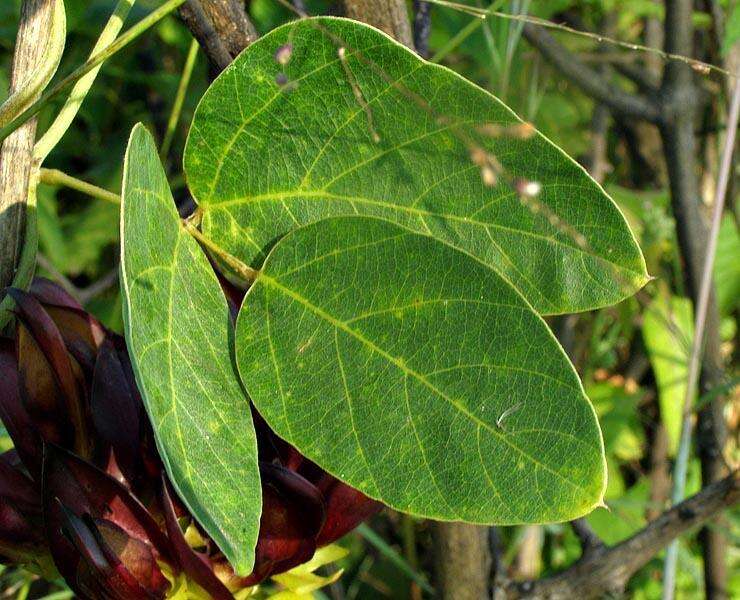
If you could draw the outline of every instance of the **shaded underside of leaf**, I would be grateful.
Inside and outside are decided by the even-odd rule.
[[[152,136],[139,124],[132,133],[126,157],[122,206],[122,279],[125,296],[125,329],[136,377],[155,431],[158,446],[173,485],[194,516],[241,574],[248,574],[252,567],[261,511],[261,497],[255,436],[248,401],[240,385],[231,356],[231,327],[227,304],[211,266],[195,240],[182,228]]]
[[[436,238],[474,256],[511,282],[541,314],[572,312],[609,305],[633,293],[648,280],[642,255],[623,217],[612,201],[583,169],[539,133],[529,136],[514,128],[522,122],[501,101],[447,69],[426,62],[378,30],[345,19],[321,18],[297,21],[274,30],[247,49],[213,84],[198,107],[188,139],[184,162],[190,188],[204,214],[203,230],[209,238],[243,261],[259,266],[273,241],[296,227],[328,216],[357,214],[380,217]],[[487,186],[471,154],[475,148],[496,158],[506,171],[494,186]],[[543,188],[537,200],[522,200],[512,187],[512,180],[537,181]],[[290,61],[284,65],[276,60],[276,50],[290,44]],[[339,57],[339,47],[345,47],[345,60]],[[491,124],[503,131],[491,134]]]
[[[431,238],[383,220],[364,217],[329,218],[296,230],[277,243],[246,297],[237,322],[236,340],[238,368],[251,398],[273,429],[301,452],[349,484],[399,510],[426,517],[486,523],[556,522],[583,515],[601,501],[605,480],[603,445],[595,414],[570,363],[543,321],[505,280],[473,258]]]

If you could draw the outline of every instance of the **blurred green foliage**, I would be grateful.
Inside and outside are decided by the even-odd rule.
[[[664,425],[672,442],[664,459],[670,465],[683,393],[681,385],[671,385],[684,371],[669,362],[688,351],[691,313],[683,283],[668,190],[659,165],[661,155],[648,156],[651,147],[638,140],[644,161],[638,160],[625,132],[636,124],[610,122],[606,135],[607,161],[612,167],[603,183],[627,217],[644,252],[649,271],[656,279],[637,296],[614,307],[578,316],[572,328],[572,356],[597,411],[603,429],[609,469],[608,509],[596,509],[587,520],[607,544],[621,541],[645,525],[648,515],[664,507],[664,500],[655,505],[656,478],[650,467],[657,451],[656,431]],[[192,37],[176,17],[169,17],[123,52],[106,63],[74,123],[45,164],[112,191],[120,190],[122,156],[131,127],[140,120],[162,137]],[[592,122],[594,103],[555,71],[521,38],[521,26],[515,21],[492,18],[484,22],[455,10],[434,6],[430,44],[432,55],[444,48],[442,63],[496,94],[573,156],[585,163],[593,145]],[[41,186],[39,193],[40,250],[54,271],[39,270],[53,277],[63,276],[81,290],[118,268],[118,208],[66,189]],[[431,579],[433,563],[429,525],[418,521],[410,530],[402,528],[397,514],[384,513],[370,524],[397,556],[380,551],[356,532],[342,542],[351,551],[339,564],[346,570],[338,585],[347,600],[380,598],[417,599],[423,595],[398,566],[398,558]],[[467,4],[562,21],[563,10],[580,20],[580,27],[600,31],[608,17],[611,36],[627,41],[645,43],[645,19],[662,19],[663,3],[650,0],[468,0]],[[728,375],[737,378],[737,319],[740,306],[740,240],[736,216],[728,212],[722,223],[715,273]],[[57,79],[85,60],[113,6],[115,0],[65,0],[68,17],[68,43]],[[181,165],[184,138],[195,107],[213,73],[200,53],[167,166],[178,202],[188,202]],[[545,576],[575,561],[581,553],[578,541],[568,525],[548,525],[543,528],[539,575]],[[694,534],[681,538],[678,589],[680,598],[701,598],[702,581],[701,554]],[[0,1],[0,101],[6,96],[20,0]],[[27,572],[6,569],[0,573],[0,597],[51,597],[61,588],[42,586]],[[631,580],[628,597],[643,600],[660,598],[662,561],[658,555]],[[89,299],[87,307],[112,328],[121,330],[120,293],[115,285]],[[291,13],[275,0],[250,0],[250,15],[262,33],[291,18]],[[722,526],[731,541],[731,593],[740,598],[740,513],[731,511]],[[522,528],[502,528],[497,533],[509,575],[517,578],[517,558],[524,550]],[[557,39],[593,62],[598,50],[595,41],[558,32]],[[736,2],[726,21],[723,54],[740,38],[740,3]],[[128,26],[160,3],[155,0],[139,0],[128,19]],[[697,461],[690,464],[687,494],[701,487]],[[59,99],[40,113],[41,132],[62,103]],[[700,36],[710,28],[709,14],[697,12],[694,21]],[[306,1],[310,14],[326,13],[333,2]],[[718,137],[707,132],[702,141],[708,147],[718,148]],[[728,420],[737,424],[739,411],[728,402]],[[737,460],[737,446],[731,447],[732,459]],[[463,30],[467,36],[450,45]]]

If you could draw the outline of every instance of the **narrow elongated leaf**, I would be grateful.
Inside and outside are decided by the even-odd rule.
[[[212,268],[195,240],[182,228],[152,137],[140,124],[132,132],[125,163],[122,211],[122,281],[125,294],[125,332],[138,384],[155,431],[157,443],[169,475],[183,501],[239,572],[246,575],[252,567],[261,511],[261,498],[255,434],[248,401],[243,392],[230,355],[230,319],[228,307]]]
[[[334,217],[297,229],[277,243],[246,297],[237,322],[236,342],[239,371],[254,404],[276,432],[313,460],[349,484],[399,510],[427,517],[491,523],[539,522],[572,519],[589,511],[601,500],[605,482],[603,445],[595,414],[570,363],[541,318],[505,280],[473,258],[438,241],[383,220],[365,217]]]
[[[327,216],[357,214],[381,217],[434,237],[471,254],[511,282],[541,314],[571,312],[609,305],[633,293],[647,281],[643,257],[618,208],[585,171],[544,137],[527,127],[499,100],[445,68],[428,63],[376,29],[344,19],[322,18],[298,21],[276,29],[251,46],[227,68],[206,93],[194,117],[185,154],[185,168],[190,189],[204,213],[203,230],[208,237],[245,262],[259,266],[270,244],[291,229]],[[519,193],[537,190],[524,182],[537,182],[542,191],[536,199],[522,200]]]

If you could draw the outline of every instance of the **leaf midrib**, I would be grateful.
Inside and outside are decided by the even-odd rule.
[[[233,199],[216,203],[202,205],[203,212],[222,210],[228,214],[232,214],[227,210],[229,206],[247,206],[252,203],[267,202],[272,201],[278,203],[296,199],[312,199],[316,201],[327,199],[348,202],[351,206],[354,202],[391,210],[413,214],[421,218],[428,217],[443,219],[480,227],[486,230],[490,228],[506,231],[513,234],[532,238],[563,247],[587,256],[613,268],[618,272],[625,272],[642,279],[642,274],[630,268],[625,267],[604,257],[580,247],[576,244],[570,244],[556,238],[529,231],[452,214],[434,212],[414,207],[392,204],[378,200],[359,196],[344,195],[320,190],[296,190],[292,191],[272,193]],[[430,236],[475,258],[481,263],[481,260],[470,252],[436,236]],[[488,268],[492,266],[484,262]]]
[[[350,327],[344,322],[334,317],[295,291],[283,285],[275,278],[262,272],[254,284],[254,286],[261,284],[273,287],[307,308],[315,314],[333,326],[342,330],[387,360],[399,369],[404,375],[411,376],[438,396],[451,404],[472,422],[485,429],[534,465],[556,477],[581,492],[589,492],[586,488],[570,480],[566,477],[540,461],[520,447],[512,442],[490,425],[479,418],[458,402],[448,396],[429,381],[421,374],[410,368],[403,362],[388,353],[366,337],[361,333]]]
[[[224,164],[234,144],[243,132],[248,124],[272,105],[273,102],[285,94],[284,90],[280,89],[246,118],[243,117],[243,111],[241,105],[239,105],[240,114],[242,120],[235,132],[225,145],[218,160],[215,174],[208,191],[208,197],[211,199],[220,180],[220,174]],[[324,64],[294,80],[291,81],[296,84],[313,76],[317,73],[342,61],[339,59],[335,59]],[[385,40],[383,43],[371,46],[363,51],[367,51],[384,46],[388,43]],[[232,75],[236,67],[233,68],[222,74],[222,76]],[[345,55],[345,60],[347,60],[357,52],[351,52]],[[207,142],[206,137],[201,134],[202,139]],[[194,130],[200,133],[198,129],[194,127]]]
[[[174,372],[172,358],[172,352],[174,340],[172,333],[172,322],[174,291],[175,270],[177,266],[179,251],[183,237],[190,236],[182,227],[178,227],[175,243],[172,253],[173,261],[169,264],[152,265],[137,273],[129,283],[132,289],[143,276],[156,270],[168,271],[168,295],[166,335],[152,343],[146,345],[142,355],[156,345],[162,343],[167,346],[168,383],[168,394],[171,399],[169,410],[159,416],[160,426],[170,414],[174,415],[175,427],[175,436],[178,440],[185,470],[185,478],[190,481],[195,480],[194,473],[200,481],[207,484],[197,471],[193,472],[189,456],[184,443],[184,437],[180,420],[177,416],[180,408],[176,400],[176,395],[174,391]],[[154,191],[141,188],[133,188],[133,192],[147,196],[151,196],[157,200],[169,204],[170,201]],[[233,523],[227,512],[221,509],[219,503],[211,505],[221,517],[223,522]],[[215,409],[221,423],[227,425],[234,439],[239,439],[227,424],[219,410]],[[177,482],[173,479],[173,484],[178,488],[178,492],[185,497],[187,504],[189,500],[181,491]],[[186,410],[185,411],[189,419],[196,425],[197,420]],[[162,456],[166,464],[172,468],[165,451]],[[200,504],[200,509],[207,513],[211,510]],[[201,381],[196,378],[199,387],[203,389]],[[221,536],[223,540],[227,541],[225,536]],[[148,395],[144,394],[145,402]],[[227,467],[221,461],[219,457],[222,466]],[[234,545],[228,540],[229,545]],[[206,440],[209,447],[210,442]]]

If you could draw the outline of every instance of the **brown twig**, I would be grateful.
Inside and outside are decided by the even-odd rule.
[[[576,56],[559,43],[542,27],[528,22],[524,24],[523,33],[524,37],[550,62],[563,74],[587,94],[607,106],[614,112],[625,117],[642,119],[655,123],[659,121],[661,114],[656,102],[652,98],[639,94],[632,94],[605,79],[594,69]]]
[[[411,27],[405,0],[341,0],[345,16],[350,18],[370,24],[384,31],[406,46],[413,48],[414,44]]]
[[[591,527],[585,518],[581,518],[570,522],[572,529],[580,541],[582,552],[582,559],[603,551],[605,547],[603,542]]]
[[[675,219],[679,247],[684,266],[685,284],[695,307],[699,306],[710,235],[702,213],[697,164],[697,139],[695,134],[700,97],[693,70],[686,64],[673,61],[666,65],[661,89],[663,122],[660,128],[669,177],[672,207]],[[697,447],[702,469],[702,480],[705,485],[720,479],[726,473],[722,453],[726,434],[722,398],[718,398],[699,413],[697,425]],[[723,380],[723,363],[719,325],[719,315],[713,285],[708,285],[706,301],[703,352],[699,382],[700,394],[720,386]],[[665,38],[667,52],[691,53],[694,43],[694,31],[692,22],[693,0],[666,0]],[[721,532],[706,529],[700,533],[704,558],[705,585],[708,598],[722,593],[726,580],[726,542]]]
[[[257,32],[245,11],[243,2],[236,0],[189,0],[180,8],[180,16],[191,31],[216,69],[223,70],[241,51],[258,38]]]
[[[418,54],[425,58],[429,58],[429,38],[431,31],[431,7],[430,3],[423,0],[414,0],[413,4],[414,12],[414,45]]]
[[[621,595],[632,575],[673,539],[713,518],[723,510],[737,504],[740,499],[740,474],[736,471],[724,479],[705,488],[694,496],[665,512],[634,536],[614,546],[605,548],[581,559],[568,569],[554,576],[534,581],[505,583],[497,596],[513,600],[521,598],[559,600],[569,600],[576,598],[583,600],[602,598],[611,594]]]

